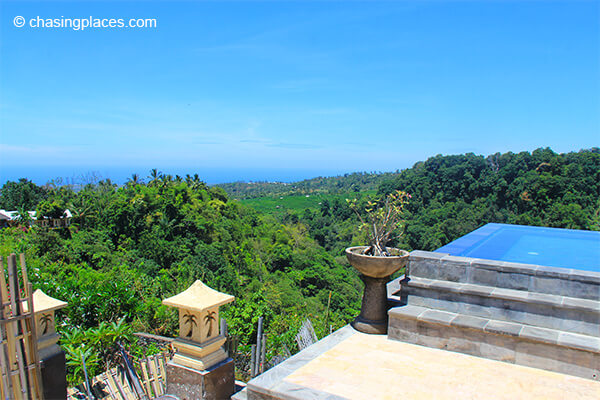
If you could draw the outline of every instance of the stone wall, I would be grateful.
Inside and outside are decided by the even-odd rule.
[[[580,270],[559,268],[472,258],[452,256],[442,253],[419,251],[413,251],[410,256],[408,276],[453,282],[468,283],[493,287],[519,290],[592,300],[600,300],[600,273]]]
[[[406,276],[400,282],[400,290],[395,297],[400,303],[389,311],[389,337],[397,340],[570,374],[592,379],[599,379],[600,361],[600,273],[454,256],[435,252],[413,251],[410,255]]]

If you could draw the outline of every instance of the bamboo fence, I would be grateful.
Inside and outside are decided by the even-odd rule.
[[[17,264],[16,255],[11,253],[7,258],[7,274],[5,274],[4,260],[0,255],[0,395],[2,399],[28,400],[43,399],[40,365],[38,357],[31,284],[28,280],[24,254],[20,254],[20,270]],[[8,284],[5,278],[8,274]]]
[[[166,364],[169,357],[168,352],[164,352],[135,361],[136,369],[141,372],[139,378],[144,393],[137,393],[134,386],[128,377],[126,371],[122,368],[113,368],[91,379],[90,385],[91,385],[90,391],[96,400],[125,400],[154,399],[165,394],[166,390]],[[82,399],[86,399],[87,388],[82,384],[76,387],[72,387],[68,389],[68,400]]]

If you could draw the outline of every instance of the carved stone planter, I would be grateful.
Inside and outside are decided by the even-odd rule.
[[[370,256],[363,254],[367,247],[365,246],[349,247],[345,251],[347,258],[351,265],[361,273],[361,277],[365,285],[360,315],[350,324],[358,331],[371,334],[387,334],[388,317],[387,294],[386,285],[391,275],[399,270],[407,264],[409,254],[407,251],[393,248],[388,250],[393,256],[383,257]]]

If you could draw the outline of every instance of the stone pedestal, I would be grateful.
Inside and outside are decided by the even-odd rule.
[[[167,394],[177,396],[181,400],[222,400],[229,399],[234,392],[235,382],[234,363],[223,348],[227,338],[221,334],[219,320],[219,306],[235,301],[234,297],[214,290],[205,285],[200,281],[196,281],[185,291],[162,301],[163,304],[177,308],[179,312],[180,335],[172,344],[175,351],[174,357],[167,365]]]
[[[227,354],[222,346],[225,344],[226,340],[225,336],[220,335],[200,344],[179,338],[173,341],[172,345],[175,350],[173,361],[179,365],[200,370],[206,370],[228,358]]]
[[[41,371],[41,375],[43,386],[43,395],[44,399],[67,399],[66,364],[65,355],[61,348],[56,344],[40,349],[38,354],[42,365]]]
[[[388,308],[387,301],[387,290],[386,285],[391,275],[405,266],[408,261],[409,254],[407,251],[388,247],[389,256],[372,256],[364,254],[367,249],[365,246],[349,247],[345,251],[349,263],[361,273],[361,277],[365,286],[360,315],[350,324],[357,330],[365,333],[374,334],[386,334],[388,318],[387,313]]]
[[[67,303],[49,296],[39,289],[33,293],[32,297],[37,343],[38,355],[41,365],[41,377],[43,389],[43,394],[45,399],[66,399],[67,393],[65,354],[57,343],[60,338],[55,329],[55,311],[67,306]]]
[[[381,278],[374,278],[363,275],[361,277],[365,286],[361,309],[361,314],[350,324],[357,330],[361,332],[373,334],[387,334],[388,318],[387,291],[386,286],[389,277]]]
[[[181,400],[222,400],[229,399],[233,395],[235,386],[234,375],[234,364],[232,358],[228,358],[206,370],[199,370],[180,365],[173,361],[167,363],[166,373],[168,378],[167,385],[167,394],[176,396]]]

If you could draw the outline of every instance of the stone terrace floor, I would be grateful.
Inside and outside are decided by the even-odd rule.
[[[309,399],[424,399],[593,399],[600,400],[600,382],[543,370],[390,340],[384,335],[366,335],[346,326],[248,383],[247,393],[238,393],[234,399]]]

